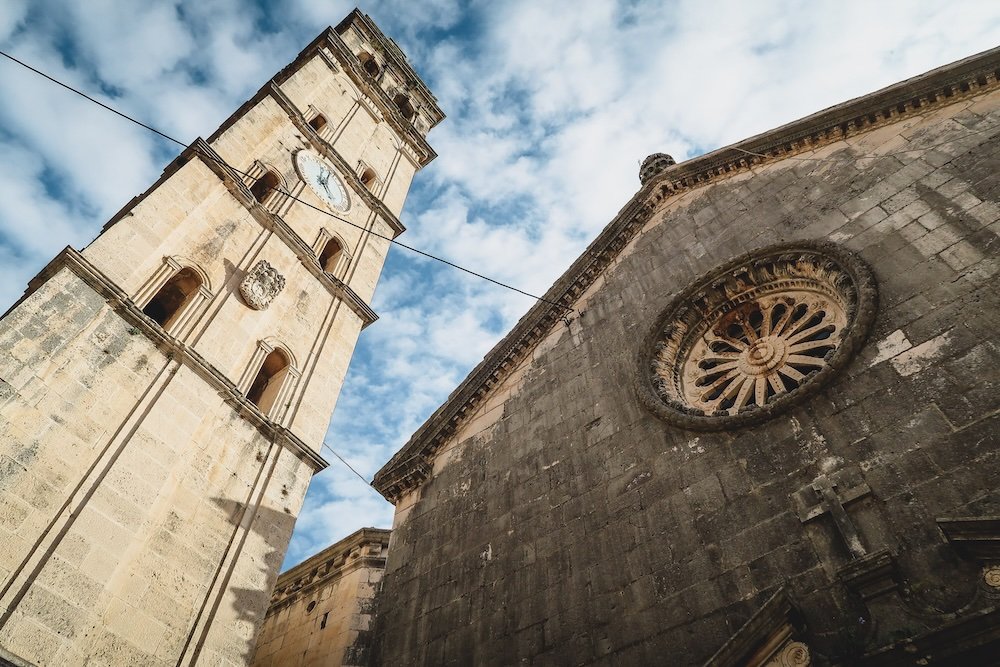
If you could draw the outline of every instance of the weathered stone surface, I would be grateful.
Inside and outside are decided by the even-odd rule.
[[[785,158],[776,155],[699,183],[666,187],[696,169],[681,163],[649,182],[607,233],[627,232],[631,215],[646,221],[576,298],[568,323],[551,320],[523,354],[498,350],[510,370],[491,370],[492,356],[375,479],[396,504],[396,517],[377,623],[377,656],[381,665],[700,665],[710,658],[783,586],[805,623],[794,640],[805,644],[812,664],[855,664],[861,655],[910,636],[926,652],[945,656],[962,627],[982,629],[979,642],[1000,641],[993,599],[976,595],[984,570],[946,544],[935,519],[1000,515],[994,480],[1000,478],[997,413],[1000,240],[998,185],[1000,94],[993,74],[927,111],[908,105],[905,124],[884,117],[873,130],[832,128],[826,139]],[[857,252],[874,270],[881,298],[870,340],[816,395],[767,422],[722,432],[691,432],[669,425],[643,408],[634,389],[638,349],[671,297],[697,277],[736,257],[775,243],[825,238]],[[795,498],[822,477],[844,484],[827,495],[827,509],[810,516],[817,497]],[[907,656],[899,644],[867,665]],[[984,653],[970,653],[969,664],[984,664]],[[657,203],[646,219],[639,213],[650,200]],[[546,319],[532,315],[518,332]],[[417,476],[413,461],[433,469]],[[578,263],[567,276],[586,274]]]
[[[372,618],[375,612],[374,597],[381,583],[390,534],[388,530],[364,528],[332,545],[281,575],[276,582],[274,594],[260,633],[251,665],[255,667],[304,667],[308,665],[368,666]]]
[[[168,166],[160,180],[121,210],[83,253],[67,248],[32,281],[25,297],[0,320],[0,635],[0,663],[9,655],[37,665],[246,665],[311,476],[327,464],[319,452],[360,329],[377,318],[368,306],[392,235],[404,231],[397,218],[414,172],[434,156],[423,135],[442,117],[432,98],[396,50],[387,83],[406,81],[420,114],[404,127],[387,91],[368,86],[355,49],[387,49],[388,42],[366,16],[355,10],[337,30],[328,29],[205,141],[199,140]],[[304,148],[321,152],[353,190],[348,223],[291,200],[288,189],[316,208],[324,204],[296,178],[293,153]],[[350,245],[350,262],[341,262],[332,276],[320,264],[321,240],[336,237]],[[376,193],[353,172],[358,163],[381,175]],[[239,288],[248,274],[246,297],[259,311],[242,303]],[[273,177],[285,192],[255,187]],[[317,130],[321,114],[329,127]]]

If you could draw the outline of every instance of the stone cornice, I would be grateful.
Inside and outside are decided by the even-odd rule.
[[[763,647],[775,648],[802,626],[801,616],[788,596],[786,588],[782,587],[775,592],[708,661],[704,662],[704,667],[736,667],[748,664],[748,660]]]
[[[27,298],[62,268],[67,268],[103,297],[112,309],[127,322],[149,339],[172,360],[186,366],[204,380],[243,418],[256,428],[262,435],[287,449],[317,472],[328,467],[329,463],[290,430],[271,421],[252,402],[248,400],[224,374],[192,348],[168,333],[138,308],[129,296],[78,251],[67,246],[30,282],[25,293],[15,306]]]
[[[337,166],[340,173],[351,187],[357,197],[363,200],[367,206],[386,222],[393,231],[393,238],[397,237],[405,231],[405,225],[364,185],[356,172],[343,157],[310,126],[294,104],[277,85],[271,84],[268,89],[269,94],[286,113],[293,124],[308,140],[312,147]]]
[[[739,142],[667,168],[638,193],[641,197],[647,190],[657,199],[733,174],[749,170],[753,166],[802,153],[895,122],[901,118],[946,105],[996,86],[1000,75],[1000,48],[996,48],[936,69],[866,95],[848,101]]]
[[[437,104],[436,98],[413,68],[394,40],[385,35],[368,15],[364,14],[359,9],[355,9],[337,25],[335,31],[340,34],[347,30],[349,26],[353,25],[364,33],[369,42],[376,44],[389,62],[399,71],[403,73],[408,84],[420,93],[422,105],[430,109],[433,113],[429,119],[431,123],[430,127],[434,127],[445,117],[443,112]]]
[[[372,483],[391,503],[421,483],[435,453],[457,429],[467,415],[471,415],[484,398],[532,349],[641,229],[652,212],[664,199],[747,170],[758,164],[773,162],[924,111],[949,104],[997,85],[1000,68],[1000,47],[937,69],[669,168],[647,182],[564,274],[497,345],[377,474]]]
[[[342,300],[362,321],[363,329],[377,320],[378,316],[356,292],[341,280],[324,272],[314,251],[279,217],[260,206],[239,174],[229,166],[205,140],[198,138],[166,167],[157,181],[141,194],[134,197],[102,226],[102,234],[122,219],[169,178],[194,157],[198,157],[220,180],[230,192],[251,214],[257,222],[277,235],[296,255],[307,269],[333,296]]]
[[[348,47],[336,32],[329,29],[324,35],[325,45],[334,55],[357,88],[378,107],[383,119],[391,125],[398,135],[408,143],[417,156],[419,166],[424,167],[438,156],[426,139],[414,126],[411,122],[405,119],[390,98],[388,93],[364,71],[357,57]]]
[[[361,567],[384,569],[386,559],[382,552],[388,547],[390,531],[376,528],[363,528],[330,546],[280,575],[275,583],[267,615],[273,614],[307,596],[317,589]]]
[[[314,251],[279,216],[267,210],[258,203],[239,174],[234,170],[203,140],[198,138],[182,156],[197,156],[211,171],[217,175],[230,192],[251,214],[262,226],[271,231],[287,245],[296,255],[302,264],[332,295],[346,303],[362,321],[362,328],[366,327],[378,319],[377,314],[344,282],[324,271]]]
[[[398,135],[415,153],[420,167],[427,166],[438,154],[412,124],[404,119],[389,97],[388,93],[378,86],[363,69],[360,62],[334,30],[328,27],[304,49],[298,55],[292,62],[280,71],[224,121],[207,139],[209,143],[213,142],[265,97],[270,96],[270,85],[280,85],[314,57],[319,56],[327,65],[335,70],[337,63],[351,79],[353,84],[377,106],[384,120],[390,124]],[[336,63],[331,62],[323,50],[324,46],[337,59]]]

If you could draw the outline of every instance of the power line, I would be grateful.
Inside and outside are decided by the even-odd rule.
[[[324,441],[321,442],[321,447],[325,448],[329,451],[346,466],[349,470],[368,486],[374,489],[372,482],[368,480],[360,473],[343,457]]]
[[[278,187],[276,191],[309,208],[352,226],[367,234],[375,236],[403,248],[509,290],[516,292],[534,299],[560,308],[573,313],[573,308],[531,293],[472,270],[450,261],[378,233],[303,200],[293,194]],[[1,55],[55,84],[78,95],[112,113],[186,149],[192,148],[191,146],[102,102],[78,89],[63,82],[1,50]],[[247,178],[253,178],[249,174],[230,165],[219,157],[212,155],[204,155],[208,158]]]

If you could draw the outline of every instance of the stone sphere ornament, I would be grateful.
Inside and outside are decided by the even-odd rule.
[[[658,416],[675,425],[694,430],[717,430],[762,422],[814,393],[853,357],[869,333],[877,306],[877,287],[871,269],[858,256],[833,243],[802,241],[765,248],[735,259],[701,277],[676,296],[664,310],[640,350],[638,388],[641,401]]]

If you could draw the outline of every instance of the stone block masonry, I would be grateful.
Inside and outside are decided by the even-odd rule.
[[[380,665],[761,665],[781,654],[802,664],[990,664],[1000,650],[996,579],[982,575],[988,563],[953,548],[937,522],[946,517],[986,518],[1000,514],[998,441],[1000,214],[1000,54],[994,50],[686,163],[665,165],[545,297],[574,307],[566,324],[537,305],[375,479],[397,508],[377,623],[376,648]],[[786,411],[756,425],[701,432],[674,427],[643,407],[635,390],[642,345],[669,301],[699,275],[770,245],[829,240],[857,254],[874,272],[879,302],[868,342],[827,385]]]
[[[397,217],[414,173],[436,156],[424,136],[444,115],[396,46],[356,9],[335,28],[328,28],[205,140],[198,139],[167,166],[158,181],[124,207],[82,253],[68,247],[31,282],[24,297],[0,320],[0,652],[3,660],[53,666],[117,666],[246,665],[250,662],[275,579],[311,476],[328,465],[320,454],[328,425],[358,335],[378,318],[369,305],[391,239],[405,230]],[[340,192],[339,204],[329,201],[316,180],[320,171]],[[350,636],[358,660],[365,642]],[[352,620],[351,631],[361,635],[368,630]],[[326,205],[340,217],[322,214]]]
[[[251,665],[255,667],[306,667],[312,665],[338,665],[362,667],[370,663],[371,625],[375,611],[374,598],[381,583],[390,534],[388,530],[364,528],[332,545],[281,575],[276,582],[274,594],[263,625]]]

